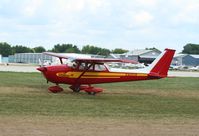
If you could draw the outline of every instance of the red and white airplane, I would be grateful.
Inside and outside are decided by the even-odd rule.
[[[41,71],[46,79],[51,82],[56,84],[56,86],[49,87],[49,90],[54,93],[64,91],[58,84],[69,84],[71,89],[75,92],[79,92],[79,91],[83,90],[89,94],[95,94],[103,91],[103,88],[97,88],[90,85],[95,84],[106,83],[119,82],[134,81],[143,80],[147,80],[158,79],[167,77],[167,73],[174,55],[175,50],[169,49],[165,49],[165,51],[160,54],[153,62],[151,65],[142,69],[130,70],[114,68],[110,68],[104,63],[111,62],[117,62],[132,63],[136,62],[126,60],[114,59],[96,58],[92,58],[80,57],[77,55],[72,57],[67,55],[48,52],[44,52],[44,54],[53,56],[59,58],[61,63],[60,65],[48,66],[37,68],[37,70]],[[71,63],[63,64],[63,59],[70,60]]]

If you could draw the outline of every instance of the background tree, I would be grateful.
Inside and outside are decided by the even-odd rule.
[[[12,49],[10,44],[9,46],[9,44],[5,42],[1,42],[0,45],[0,53],[3,57],[7,57],[12,54]]]
[[[183,50],[182,53],[191,54],[199,54],[199,44],[194,44],[190,43],[185,45]]]
[[[108,56],[111,52],[109,49],[104,48],[100,48],[100,51],[98,55]]]
[[[106,56],[110,54],[110,50],[105,48],[95,47],[97,46],[85,45],[87,46],[83,46],[82,51],[82,53],[87,54],[93,54]]]
[[[25,46],[19,45],[15,45],[17,46],[13,46],[12,49],[12,54],[19,53],[31,53],[34,51],[32,49]]]
[[[80,53],[80,52],[79,48],[75,45],[71,44],[57,44],[57,46],[56,44],[52,50],[53,52],[60,53]]]
[[[112,50],[112,53],[117,54],[122,54],[128,52],[128,50],[123,49],[119,48],[115,48],[117,49]]]
[[[80,53],[80,52],[79,48],[75,45],[73,47],[69,48],[64,52],[68,53]]]
[[[85,45],[87,46],[83,46],[82,51],[83,54],[98,54],[99,50],[97,47],[91,46],[89,45]]]
[[[32,49],[34,53],[41,53],[46,51],[46,49],[42,46],[37,46],[39,47],[35,47]]]

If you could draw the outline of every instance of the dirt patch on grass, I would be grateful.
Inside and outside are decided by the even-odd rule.
[[[0,94],[29,94],[34,93],[34,94],[38,93],[42,94],[40,93],[44,92],[44,90],[35,88],[28,87],[24,86],[25,87],[0,87]]]
[[[143,136],[148,135],[146,136],[153,135],[173,135],[177,136],[190,135],[199,135],[199,121],[190,120],[177,122],[179,121],[165,120],[137,120],[129,119],[131,120],[111,119],[107,119],[85,118],[58,118],[52,117],[54,118],[48,117],[0,117],[0,135],[5,136],[9,135],[10,136],[55,136],[57,135],[62,136],[68,135],[73,136],[113,136],[128,136],[132,135]]]
[[[139,90],[135,89],[137,90],[125,89],[127,90],[121,89],[117,89],[119,90],[110,91],[112,90],[106,90],[101,94],[99,95],[152,95],[156,96],[171,97],[188,98],[199,98],[199,92],[193,91],[188,91],[184,90],[182,91],[178,90],[168,91],[163,91],[154,89],[142,90],[141,89]],[[46,87],[46,89],[42,88],[23,87],[22,87],[0,87],[0,94],[30,94],[37,95],[50,93]],[[72,92],[71,90],[65,87],[64,90],[61,95],[67,95],[68,93],[71,94]]]

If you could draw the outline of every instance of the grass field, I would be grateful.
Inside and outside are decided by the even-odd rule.
[[[186,122],[194,128],[195,126],[197,131],[198,129],[194,123],[199,124],[199,78],[169,78],[158,80],[121,83],[96,85],[105,89],[104,93],[94,96],[90,96],[83,92],[78,94],[71,92],[67,85],[62,85],[64,88],[64,92],[56,94],[49,93],[47,89],[51,84],[46,84],[45,80],[40,73],[24,73],[0,72],[0,120],[3,124],[0,123],[0,127],[7,123],[12,126],[13,124],[8,123],[11,119],[23,124],[28,122],[34,122],[34,123],[29,123],[34,127],[35,122],[40,124],[53,123],[49,120],[54,120],[54,122],[63,122],[63,120],[68,120],[73,129],[78,126],[72,124],[75,122],[82,125],[89,125],[93,122],[95,126],[99,125],[99,129],[107,128],[100,125],[95,122],[102,122],[102,124],[108,122],[107,126],[112,124],[114,128],[119,125],[121,130],[121,124],[126,125],[126,129],[122,134],[126,134],[128,127],[129,129],[135,124],[139,124],[137,121],[141,120],[145,122],[140,124],[143,128],[142,124],[154,125],[154,119],[155,123],[162,122],[159,126],[163,125],[164,127],[165,120],[171,122],[175,120],[174,122]],[[89,133],[84,132],[86,136]],[[146,130],[150,129],[145,126]],[[114,135],[114,133],[110,133],[110,135]],[[183,126],[178,128],[183,129]],[[5,134],[8,132],[4,130]],[[25,129],[23,132],[27,132]],[[91,136],[94,133],[90,133]],[[194,132],[189,134],[195,134]]]

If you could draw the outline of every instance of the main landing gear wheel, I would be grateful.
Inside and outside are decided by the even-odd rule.
[[[93,87],[90,85],[81,85],[77,86],[73,85],[72,86],[68,87],[74,91],[72,92],[76,92],[77,93],[81,91],[82,90],[83,90],[90,95],[96,95],[96,94],[101,92],[104,90],[101,88],[97,88]]]
[[[49,91],[53,93],[58,93],[63,91],[63,88],[59,87],[61,86],[55,85],[57,86],[52,86],[48,88]]]
[[[96,95],[98,93],[102,92],[104,90],[101,88],[97,88],[89,86],[91,87],[84,89],[84,91],[88,93],[90,95]]]
[[[80,86],[72,86],[68,87],[72,90],[74,90],[72,91],[77,93],[80,92]]]
[[[95,95],[97,93],[95,92],[86,92],[90,95]]]

